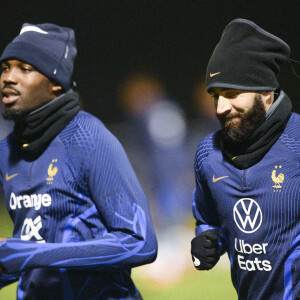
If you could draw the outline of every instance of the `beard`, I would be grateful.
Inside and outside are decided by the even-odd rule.
[[[7,106],[2,105],[1,107],[1,111],[3,118],[3,119],[8,120],[12,120],[16,122],[20,121],[31,111],[25,110],[14,110]]]
[[[221,138],[223,142],[225,147],[231,152],[238,154],[243,153],[249,145],[249,140],[254,131],[258,128],[260,124],[264,121],[266,112],[264,105],[262,101],[262,96],[256,93],[253,106],[248,112],[244,113],[239,113],[223,115],[217,115],[222,127],[221,132]],[[234,124],[232,118],[236,117],[240,119],[238,124]]]
[[[1,93],[0,92],[1,102],[0,107],[3,118],[3,119],[8,120],[18,121],[22,119],[28,112],[29,111],[25,109],[21,110],[17,110],[13,108],[14,104],[6,104],[6,105],[2,102],[2,98],[4,95],[2,94],[2,90],[6,88],[7,88],[13,91],[16,95],[20,95],[20,93],[13,85],[6,83],[2,86]]]

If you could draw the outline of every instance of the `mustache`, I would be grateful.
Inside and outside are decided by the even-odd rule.
[[[15,94],[20,95],[20,91],[17,90],[13,85],[9,84],[4,84],[4,85],[1,89],[1,93],[2,97],[3,95],[8,93],[8,90],[13,92]]]
[[[242,117],[242,113],[238,113],[238,112],[236,113],[231,113],[224,115],[216,114],[217,118],[222,122],[225,122],[231,119],[236,117],[240,118]]]

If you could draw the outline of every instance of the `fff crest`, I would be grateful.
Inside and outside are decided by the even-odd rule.
[[[272,172],[271,177],[274,183],[274,185],[272,187],[275,189],[274,192],[276,191],[280,191],[281,188],[285,178],[284,174],[282,173],[277,174],[277,171],[283,167],[280,164],[279,166],[275,166],[275,168]]]
[[[48,176],[50,177],[46,178],[47,182],[47,184],[52,184],[54,177],[57,174],[58,168],[53,164],[57,163],[58,159],[52,159],[52,161],[49,166],[48,169]]]

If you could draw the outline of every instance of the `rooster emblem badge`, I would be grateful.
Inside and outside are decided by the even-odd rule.
[[[285,176],[284,175],[283,173],[279,173],[278,175],[276,174],[277,168],[281,169],[282,168],[281,164],[280,166],[275,166],[275,168],[272,172],[272,173],[271,177],[273,181],[276,184],[272,186],[274,187],[272,188],[278,189],[282,188],[282,185],[281,185],[284,181]]]
[[[58,170],[58,168],[56,166],[52,165],[58,161],[57,159],[53,159],[48,168],[48,173],[49,177],[47,179],[46,177],[47,183],[48,184],[52,184],[53,179],[56,174]]]

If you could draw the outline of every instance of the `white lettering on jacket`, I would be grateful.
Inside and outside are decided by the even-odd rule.
[[[35,208],[35,210],[40,210],[41,207],[47,207],[51,205],[52,203],[52,199],[50,195],[48,194],[40,194],[22,195],[18,196],[13,193],[11,193],[9,204],[12,210],[24,208]]]
[[[267,253],[267,249],[268,243],[256,244],[249,244],[244,242],[246,241],[242,240],[238,240],[236,237],[235,239],[235,250],[239,253],[241,253],[237,255],[238,266],[239,264],[240,269],[247,271],[265,271],[269,272],[272,270],[272,266],[270,261],[268,260],[262,260],[260,257],[264,257]],[[251,259],[247,259],[248,254],[249,255],[258,255],[259,257],[255,257],[251,256]]]

